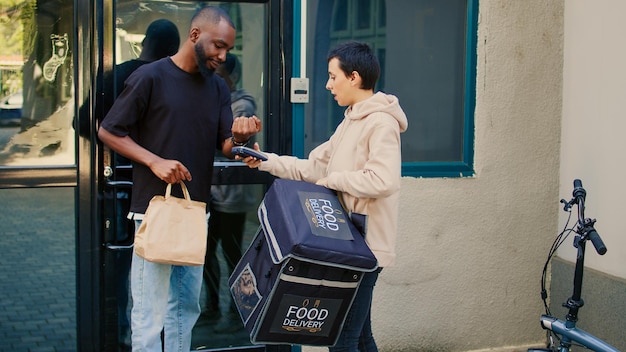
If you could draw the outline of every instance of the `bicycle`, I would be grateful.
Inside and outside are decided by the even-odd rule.
[[[601,352],[619,352],[619,350],[597,337],[583,330],[576,327],[579,310],[585,304],[581,297],[586,242],[590,240],[599,255],[604,255],[607,249],[594,227],[596,220],[587,218],[584,215],[586,192],[580,179],[575,179],[574,184],[573,197],[569,202],[562,198],[560,202],[565,204],[563,210],[570,214],[564,227],[553,243],[543,270],[541,285],[541,294],[546,314],[541,315],[540,322],[543,329],[547,330],[548,343],[545,349],[530,348],[527,352],[549,351],[568,352],[573,345]],[[576,233],[573,244],[577,251],[572,296],[562,305],[569,310],[564,321],[558,319],[551,314],[547,300],[548,296],[546,286],[547,272],[549,264],[556,251],[572,231]],[[578,219],[575,227],[568,227],[571,219],[571,210],[572,206],[577,206],[578,214]],[[558,344],[555,344],[554,338],[558,339]]]

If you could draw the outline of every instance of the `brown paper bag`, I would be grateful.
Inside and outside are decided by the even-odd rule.
[[[192,200],[184,182],[179,182],[184,194],[184,199],[171,196],[171,190],[172,184],[168,184],[165,192],[165,196],[157,195],[152,198],[139,228],[135,235],[134,248],[136,254],[145,259],[152,262],[186,266],[198,266],[204,264],[206,250],[207,230],[206,203]]]

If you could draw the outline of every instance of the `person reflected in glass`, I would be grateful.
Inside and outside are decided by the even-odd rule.
[[[268,160],[264,162],[249,156],[242,160],[250,167],[256,167],[280,178],[307,181],[335,190],[347,213],[364,215],[367,222],[365,240],[378,262],[379,270],[364,274],[335,346],[329,348],[330,352],[347,351],[375,352],[377,348],[371,327],[371,308],[374,286],[382,268],[394,265],[396,257],[395,250],[398,219],[401,176],[401,133],[407,130],[408,120],[396,96],[373,90],[380,74],[379,63],[368,44],[351,41],[336,46],[328,53],[328,78],[326,86],[339,106],[345,106],[344,118],[330,138],[310,152],[306,160],[291,156],[267,153]],[[260,150],[256,142],[253,149]]]
[[[253,185],[235,184],[237,185],[211,185],[211,192],[210,215],[208,230],[207,248],[204,271],[204,278],[207,289],[207,305],[203,314],[209,322],[217,322],[213,329],[216,333],[229,333],[244,328],[232,298],[228,297],[228,302],[221,302],[226,306],[226,313],[223,317],[220,307],[220,263],[216,251],[220,243],[228,275],[232,274],[234,268],[241,258],[242,254],[242,244],[246,219],[246,212],[255,209],[256,201]],[[231,106],[234,116],[256,116],[256,101],[244,88],[237,88],[242,73],[241,64],[236,55],[228,53],[225,62],[216,68],[216,73],[223,77],[231,91]],[[216,161],[228,159],[218,151]]]

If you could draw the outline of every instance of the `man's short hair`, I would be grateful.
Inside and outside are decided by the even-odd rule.
[[[212,24],[217,24],[223,19],[227,20],[231,27],[235,28],[233,21],[225,10],[219,7],[215,6],[204,6],[197,11],[193,16],[191,20],[191,27],[195,26],[200,21],[205,21]]]

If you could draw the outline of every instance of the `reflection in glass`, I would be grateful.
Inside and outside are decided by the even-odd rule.
[[[348,29],[348,1],[341,1],[333,3],[332,30],[335,31],[344,31]]]
[[[370,0],[361,0],[357,6],[356,25],[356,29],[362,30],[363,29],[370,29],[371,25],[371,5],[372,5]]]
[[[335,0],[312,0],[307,2],[308,13],[316,14],[316,18],[308,20],[307,39],[307,71],[310,78],[313,101],[305,106],[305,156],[321,143],[327,140],[343,118],[344,107],[338,106],[330,93],[326,90],[327,74],[328,69],[326,56],[330,49],[339,43],[351,40],[356,40],[366,42],[379,54],[384,54],[387,46],[387,41],[385,21],[372,20],[385,13],[385,1]],[[383,90],[385,70],[383,69],[377,86],[377,90]],[[405,35],[398,35],[397,39]]]
[[[69,0],[54,1],[50,0],[0,1],[0,36],[5,40],[0,48],[1,63],[0,68],[0,103],[0,166],[69,165],[75,164],[74,149],[74,132],[72,124],[74,114],[73,95],[72,35],[74,31],[73,18],[73,1]]]

